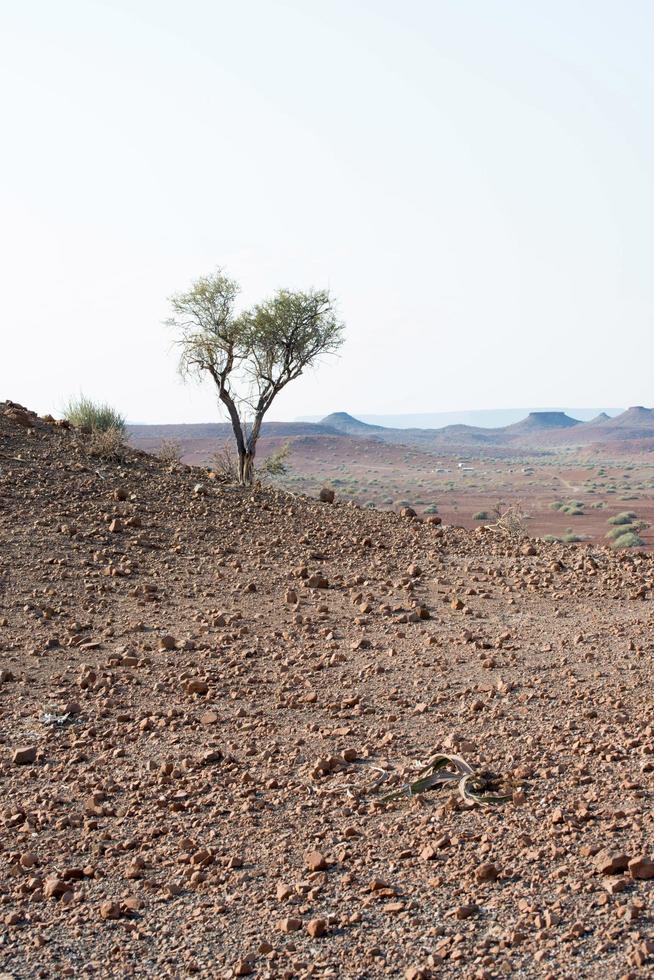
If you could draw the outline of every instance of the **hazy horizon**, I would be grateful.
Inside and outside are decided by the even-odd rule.
[[[609,2],[526,4],[513,0],[336,1],[320,6],[293,0],[191,0],[182,7],[171,0],[37,0],[3,10],[0,67],[4,98],[0,252],[6,281],[0,394],[42,412],[60,413],[67,398],[80,393],[115,404],[128,418],[152,422],[217,419],[213,390],[182,385],[177,377],[172,336],[161,324],[168,314],[167,297],[220,265],[242,283],[242,304],[250,304],[279,288],[331,287],[348,327],[342,354],[288,387],[271,409],[271,419],[327,414],[335,404],[363,405],[373,415],[486,409],[505,404],[646,404],[652,400],[654,282],[650,267],[654,218],[652,105],[654,6],[641,0],[618,6]]]
[[[580,421],[590,421],[602,412],[614,417],[625,411],[625,408],[605,407],[591,408],[556,407],[533,407],[506,409],[487,409],[447,412],[392,414],[387,413],[377,414],[336,409],[323,415],[298,416],[292,419],[281,419],[274,415],[274,407],[266,418],[267,422],[278,422],[317,423],[332,414],[342,412],[360,421],[392,428],[438,428],[454,424],[460,424],[491,428],[505,426],[524,419],[528,414],[536,412],[562,412]],[[207,418],[197,422],[186,422],[179,420],[175,422],[145,422],[141,420],[128,420],[127,425],[137,427],[150,425],[157,426],[229,424],[229,420],[222,418]]]

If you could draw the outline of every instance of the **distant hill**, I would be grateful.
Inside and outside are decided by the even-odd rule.
[[[174,439],[186,441],[193,440],[224,440],[232,437],[232,427],[230,422],[218,423],[163,424],[159,425],[140,424],[128,425],[127,429],[133,440],[152,439]],[[335,435],[339,433],[327,425],[303,422],[276,422],[272,421],[263,423],[262,435],[280,437],[286,436],[290,437],[302,435]]]
[[[638,451],[654,449],[654,409],[636,405],[613,417],[602,411],[585,422],[559,410],[533,411],[518,421],[504,426],[488,427],[459,424],[448,425],[440,428],[395,428],[371,424],[342,411],[332,413],[317,422],[265,422],[262,428],[262,440],[291,440],[306,437],[325,437],[354,440],[366,439],[398,445],[412,446],[432,452],[464,450],[543,451],[558,448],[598,446],[619,451],[624,444],[638,445]],[[232,439],[231,425],[227,423],[168,425],[135,425],[127,427],[134,446],[145,449],[155,449],[165,440],[175,440],[182,444],[185,456],[198,460],[209,456],[224,443]]]
[[[385,427],[378,425],[372,425],[357,419],[345,412],[337,412],[331,414],[319,421],[318,425],[343,433],[350,435],[364,434],[368,435],[375,432],[386,432]]]
[[[603,406],[586,408],[576,408],[568,406],[529,406],[522,408],[471,410],[407,414],[383,414],[357,413],[356,421],[385,428],[414,429],[440,429],[451,426],[466,426],[492,429],[501,428],[522,421],[531,413],[552,412],[563,412],[573,418],[583,422],[589,421],[603,414],[612,417],[624,412],[624,408]],[[319,416],[297,418],[297,422],[319,422],[323,418]],[[339,415],[348,413],[335,413]]]
[[[504,428],[506,434],[513,433],[530,432],[544,430],[568,428],[582,424],[580,420],[570,417],[566,413],[557,411],[548,411],[544,412],[530,412],[527,417],[520,421]]]

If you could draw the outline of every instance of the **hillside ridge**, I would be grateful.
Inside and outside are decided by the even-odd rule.
[[[528,539],[511,520],[471,532],[413,516],[327,503],[260,485],[246,490],[216,481],[200,468],[169,464],[128,447],[107,459],[90,437],[6,403],[0,406],[0,681],[3,729],[0,765],[4,828],[0,881],[6,922],[0,964],[14,976],[49,975],[93,961],[96,977],[262,976],[306,974],[357,978],[467,976],[488,956],[502,975],[533,975],[534,962],[545,961],[549,975],[564,975],[572,957],[582,977],[609,979],[632,970],[632,954],[649,940],[648,916],[611,916],[611,942],[606,944],[607,902],[588,901],[609,880],[627,888],[633,908],[647,907],[654,822],[650,701],[654,564],[651,557]],[[461,754],[477,773],[492,769],[509,789],[506,804],[482,809],[435,788],[414,799],[393,795],[442,750]],[[553,879],[558,895],[550,929],[533,928],[532,918],[551,906]],[[497,943],[488,934],[511,935],[524,920],[521,942]],[[621,786],[623,816],[616,817],[616,784]]]

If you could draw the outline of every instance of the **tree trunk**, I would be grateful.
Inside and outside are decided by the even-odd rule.
[[[247,451],[243,452],[239,452],[238,465],[238,470],[239,484],[243,486],[248,486],[252,485],[254,472],[254,454]]]

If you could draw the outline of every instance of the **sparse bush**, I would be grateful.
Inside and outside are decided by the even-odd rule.
[[[257,469],[263,474],[270,477],[282,476],[287,474],[289,468],[286,462],[290,453],[290,443],[285,443],[266,458]]]
[[[125,446],[123,429],[115,428],[109,428],[105,430],[98,429],[93,430],[83,446],[90,455],[109,462],[122,462],[125,457]]]
[[[608,519],[607,523],[618,526],[625,525],[631,525],[637,516],[635,512],[631,511],[627,512],[622,512]]]
[[[489,519],[489,514],[485,511],[479,511],[473,515],[473,520],[480,521],[485,521]]]
[[[550,509],[557,511],[562,510],[560,509],[564,507],[564,503],[561,501],[555,501],[550,504]]]
[[[230,444],[226,443],[220,449],[215,452],[211,460],[211,469],[222,480],[229,483],[239,483],[237,458],[230,447]]]
[[[430,515],[438,514],[438,507],[434,504],[430,504],[425,508],[424,513]]]
[[[546,534],[543,538],[544,541],[550,543],[555,543],[560,542],[560,538],[553,534]]]
[[[577,534],[571,531],[567,531],[561,538],[561,541],[568,544],[573,543],[577,543],[582,542],[583,538]]]
[[[126,427],[126,418],[107,403],[96,403],[81,394],[79,397],[70,399],[64,408],[65,418],[74,426],[89,433],[113,430],[123,435]]]
[[[560,509],[560,512],[572,516],[584,516],[583,506],[583,502],[575,500],[566,502]]]
[[[644,544],[643,540],[633,531],[627,531],[614,538],[611,546],[615,549],[622,549],[626,548],[639,547]]]
[[[164,440],[159,447],[157,454],[160,460],[165,463],[171,465],[179,464],[181,462],[182,452],[181,444],[175,440]]]

